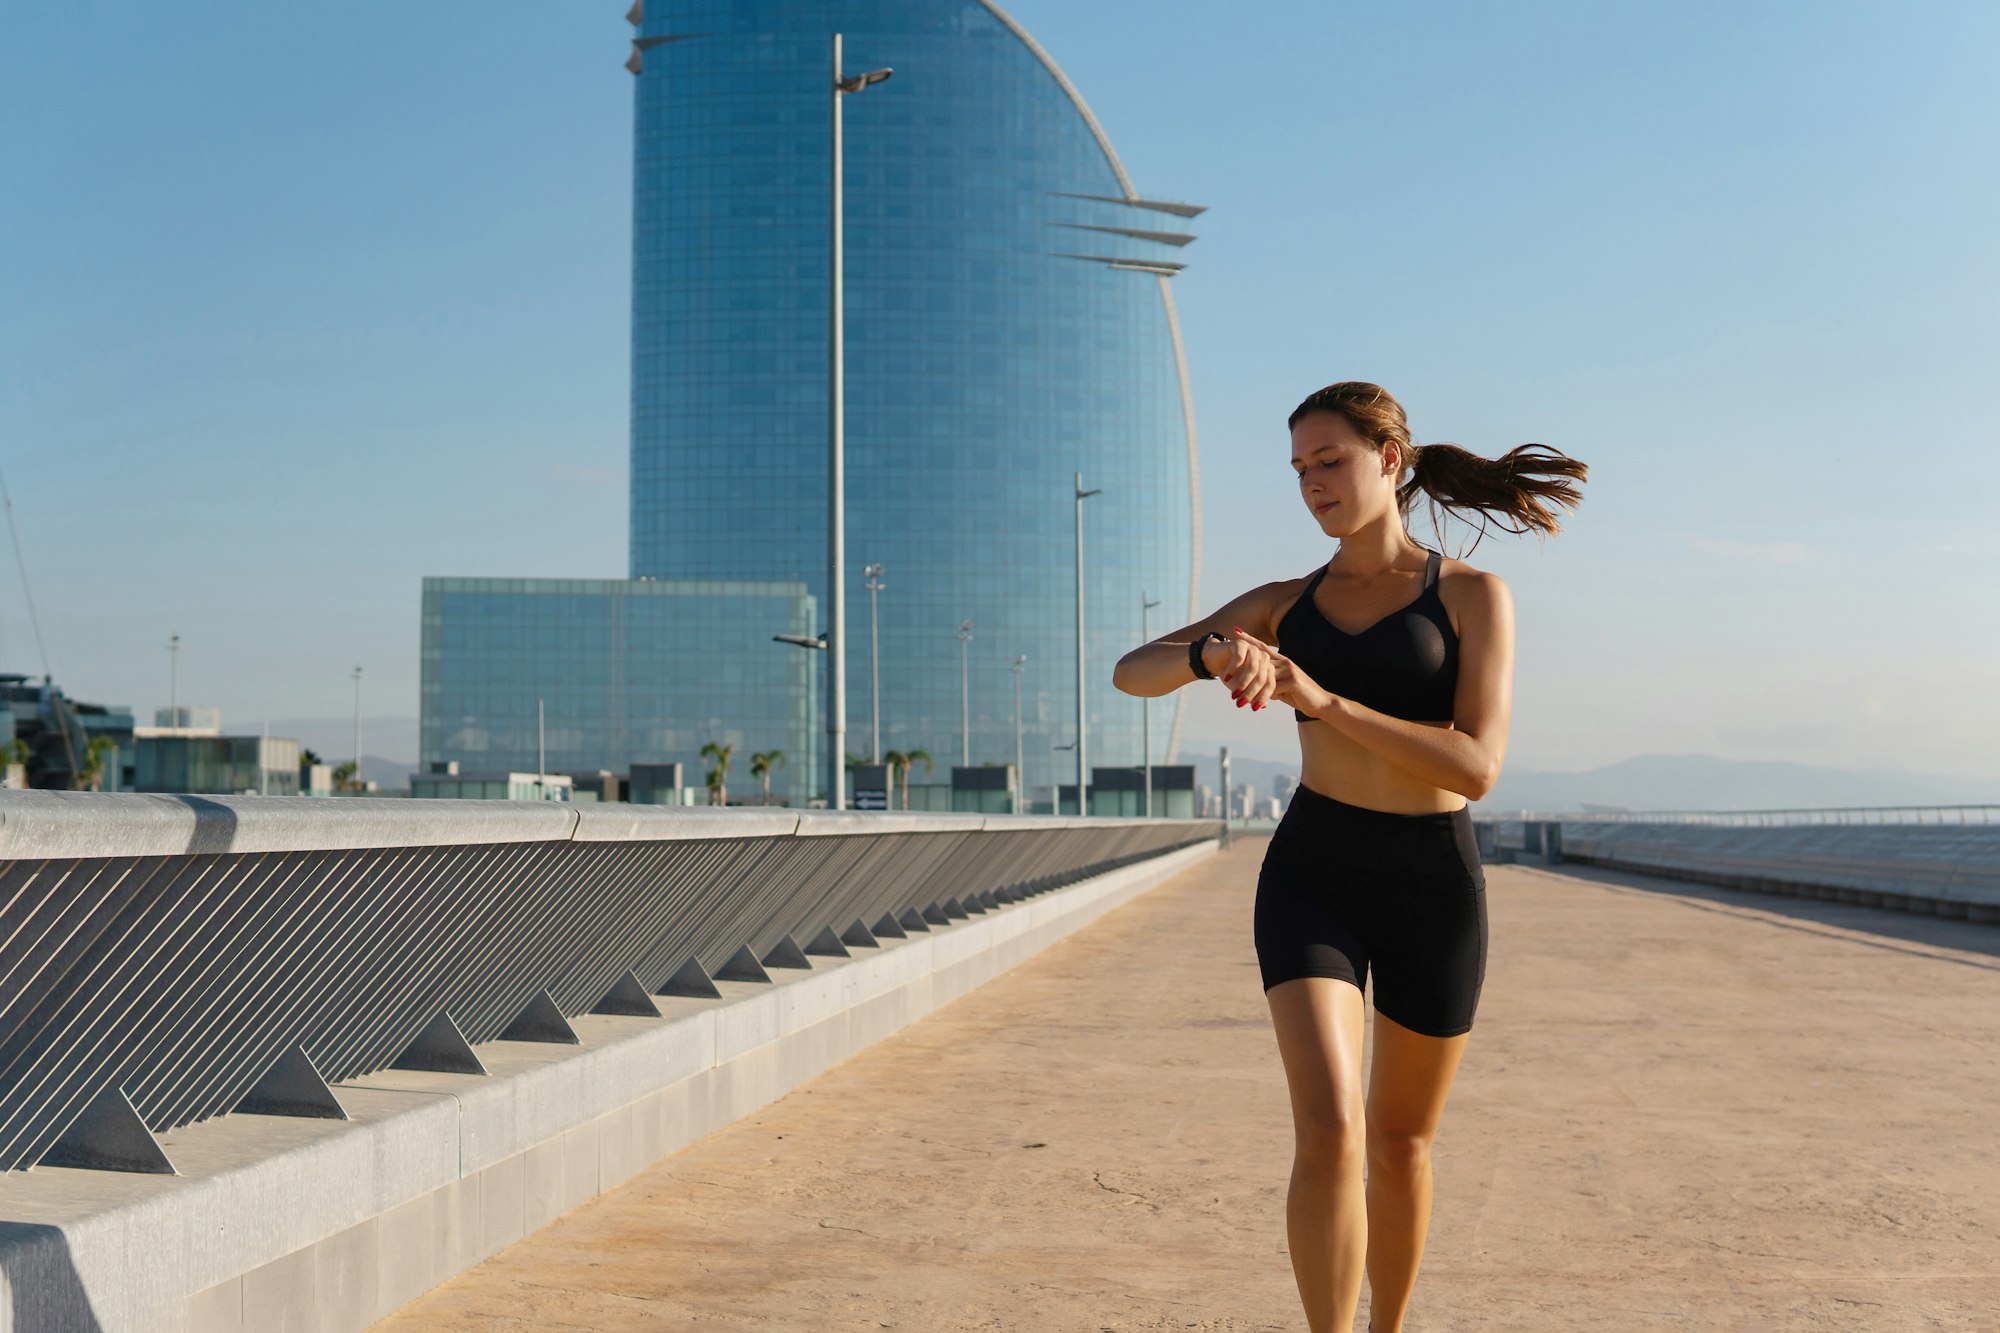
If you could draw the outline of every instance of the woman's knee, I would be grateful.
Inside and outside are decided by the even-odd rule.
[[[1298,1157],[1303,1164],[1331,1169],[1358,1167],[1363,1160],[1366,1148],[1365,1116],[1360,1107],[1348,1108],[1335,1103],[1329,1103],[1294,1113]]]
[[[1369,1130],[1366,1137],[1366,1154],[1372,1172],[1385,1173],[1400,1178],[1414,1178],[1429,1165],[1433,1137],[1422,1134],[1400,1133],[1378,1128]]]

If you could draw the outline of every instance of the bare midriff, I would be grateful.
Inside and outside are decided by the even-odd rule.
[[[1463,794],[1434,786],[1347,738],[1323,722],[1298,723],[1302,755],[1301,784],[1318,794],[1352,805],[1397,813],[1430,813],[1451,811],[1468,804]],[[1416,723],[1448,730],[1455,724],[1445,721]]]

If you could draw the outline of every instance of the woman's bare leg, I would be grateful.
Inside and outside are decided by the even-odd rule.
[[[1296,1138],[1295,1159],[1287,1202],[1287,1227],[1290,1256],[1310,1329],[1315,1333],[1350,1333],[1358,1303],[1368,1239],[1364,1196],[1365,1114],[1361,1080],[1364,1013],[1361,990],[1348,981],[1310,976],[1282,983],[1266,991],[1290,1092]]]
[[[1399,1333],[1409,1304],[1425,1242],[1432,1202],[1431,1149],[1455,1072],[1470,1034],[1447,1038],[1425,1037],[1376,1013],[1366,1107],[1368,1168],[1366,1202],[1369,1243],[1365,1256],[1370,1292],[1371,1333]]]

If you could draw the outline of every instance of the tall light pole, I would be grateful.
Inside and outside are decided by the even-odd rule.
[[[1087,814],[1087,717],[1085,699],[1086,655],[1084,597],[1083,500],[1101,493],[1101,489],[1084,490],[1080,471],[1075,476],[1076,599],[1077,641],[1077,790],[1080,816]]]
[[[1229,832],[1232,809],[1232,798],[1230,784],[1231,775],[1229,749],[1226,745],[1220,748],[1219,765],[1220,780],[1222,788],[1222,815],[1223,823],[1222,846],[1227,847],[1230,841]]]
[[[872,753],[871,762],[877,764],[881,763],[879,676],[879,650],[877,608],[877,594],[886,585],[881,581],[886,568],[878,562],[864,566],[864,585],[870,596]]]
[[[1143,804],[1142,814],[1149,818],[1153,815],[1152,798],[1150,728],[1150,697],[1142,697]],[[1150,642],[1148,611],[1163,604],[1157,600],[1148,600],[1146,593],[1142,591],[1141,598],[1142,631],[1140,638],[1141,644]]]
[[[181,726],[178,703],[178,654],[180,650],[180,635],[172,634],[167,646],[170,656],[170,697],[169,724],[175,727]]]
[[[830,249],[829,437],[830,441],[828,615],[826,635],[829,647],[828,696],[828,809],[841,810],[846,808],[844,757],[846,692],[844,565],[844,272],[842,98],[891,77],[891,70],[881,69],[849,77],[842,75],[842,37],[832,34]]]
[[[355,690],[354,721],[354,772],[353,776],[354,790],[358,794],[364,791],[361,774],[361,683],[364,669],[357,663],[352,673]]]
[[[968,620],[958,625],[957,636],[961,644],[962,749],[961,766],[969,767],[969,643],[972,637],[973,622]]]
[[[1015,792],[1015,814],[1023,813],[1023,795],[1025,788],[1022,713],[1022,672],[1028,657],[1022,655],[1013,659],[1011,666],[1014,677],[1014,714],[1016,738]]]

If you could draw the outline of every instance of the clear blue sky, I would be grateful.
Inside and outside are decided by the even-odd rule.
[[[2000,358],[2000,7],[1982,3],[1351,5],[1285,0],[1219,9],[1190,0],[1019,0],[1010,7],[1084,91],[1143,191],[1209,205],[1179,284],[1203,442],[1207,602],[1314,565],[1327,551],[1291,485],[1282,419],[1303,394],[1334,378],[1374,378],[1406,401],[1419,436],[1491,453],[1535,439],[1592,464],[1587,504],[1558,539],[1491,537],[1470,557],[1514,586],[1520,630],[1512,764],[1577,768],[1654,750],[2000,776],[2000,454],[1993,383]],[[352,3],[333,9],[215,0],[199,6],[14,6],[0,60],[0,443],[59,676],[77,696],[150,710],[167,699],[166,635],[182,634],[183,700],[223,706],[226,721],[344,714],[355,661],[367,666],[369,714],[415,714],[418,577],[433,574],[620,576],[624,572],[631,94],[621,3]],[[1189,737],[1282,755],[1293,745],[1283,714],[1244,719],[1207,695]],[[0,581],[0,664],[39,671],[12,563]]]

